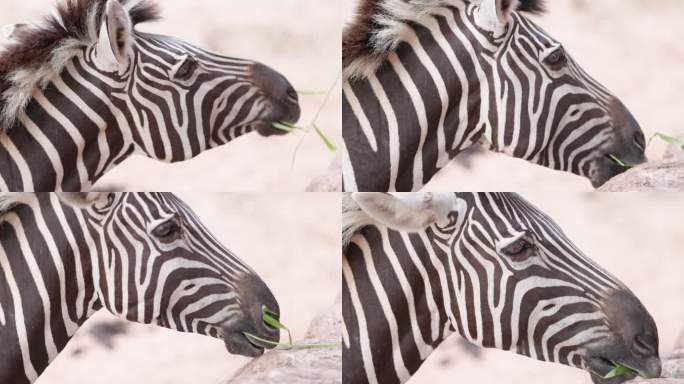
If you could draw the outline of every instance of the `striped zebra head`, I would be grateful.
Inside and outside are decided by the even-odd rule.
[[[346,31],[343,46],[345,78],[359,85],[352,89],[357,93],[374,92],[381,99],[384,112],[393,108],[403,130],[397,145],[407,146],[402,163],[410,164],[416,146],[429,148],[430,152],[414,155],[425,158],[415,168],[434,173],[433,168],[440,169],[461,150],[477,143],[491,149],[553,169],[570,172],[587,177],[596,188],[624,170],[611,156],[636,165],[645,161],[645,138],[639,124],[619,99],[584,71],[560,43],[527,17],[531,13],[542,13],[542,0],[361,0],[357,17]],[[352,104],[361,118],[361,125],[390,124],[393,117],[375,117],[372,106]],[[401,124],[409,120],[412,134]]]
[[[124,142],[126,148],[163,161],[181,161],[194,157],[204,150],[224,144],[237,137],[255,130],[265,136],[285,133],[272,127],[274,122],[294,123],[301,117],[297,94],[285,77],[273,69],[255,61],[229,57],[210,52],[175,38],[136,31],[137,24],[158,19],[159,12],[155,4],[147,0],[63,0],[54,14],[38,25],[19,25],[11,31],[10,41],[0,52],[0,97],[1,127],[9,129],[24,111],[36,88],[45,89],[53,82],[57,90],[48,96],[53,106],[65,106],[67,112],[75,106],[83,124],[105,125],[109,130],[107,140]],[[104,104],[111,112],[100,116],[88,110],[99,111]],[[114,134],[111,127],[117,127],[123,132]]]
[[[658,335],[654,320],[634,294],[621,282],[583,254],[551,219],[518,195],[501,193],[493,194],[401,194],[357,193],[345,201],[345,285],[359,287],[380,279],[384,291],[359,291],[350,295],[361,304],[347,306],[345,321],[347,327],[361,325],[361,307],[369,325],[379,313],[386,313],[375,324],[394,324],[393,330],[369,328],[371,350],[377,347],[372,342],[391,344],[377,338],[397,332],[397,345],[401,345],[406,371],[375,365],[375,371],[389,382],[404,381],[441,340],[455,330],[465,338],[480,346],[513,351],[533,358],[577,367],[595,373],[592,377],[596,383],[618,383],[634,376],[630,375],[611,380],[602,379],[612,368],[611,360],[632,367],[645,377],[659,377],[661,368],[658,352]],[[381,309],[369,307],[376,302],[389,303]],[[389,321],[387,311],[391,311],[393,319]],[[356,308],[353,317],[348,308]]]
[[[625,171],[611,156],[633,164],[644,163],[646,141],[640,126],[620,100],[583,70],[562,44],[528,18],[524,12],[542,12],[541,0],[516,1],[482,0],[480,4],[465,8],[468,19],[479,31],[472,36],[482,42],[478,50],[483,57],[485,74],[493,79],[487,97],[497,106],[489,116],[491,131],[486,132],[484,141],[494,149],[553,169],[570,172],[589,178],[594,187],[598,187],[616,175]]]
[[[265,324],[262,318],[264,307],[278,316],[279,306],[269,288],[253,270],[216,240],[187,205],[171,193],[74,193],[60,195],[61,200],[68,205],[87,211],[88,220],[96,232],[101,254],[93,265],[99,266],[93,271],[99,300],[113,314],[134,322],[153,324],[183,332],[190,332],[222,338],[230,353],[257,357],[264,352],[264,348],[250,343],[243,333],[247,332],[268,340],[279,341],[279,331]]]

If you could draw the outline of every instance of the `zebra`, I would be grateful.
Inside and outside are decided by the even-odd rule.
[[[356,18],[345,29],[343,39],[343,135],[346,153],[343,173],[345,190],[352,192],[418,191],[441,169],[466,148],[480,146],[556,170],[570,172],[588,178],[595,188],[626,169],[617,160],[637,164],[645,161],[645,137],[638,123],[622,102],[583,70],[561,44],[529,19],[527,15],[543,13],[542,0],[360,0]]]
[[[140,323],[153,324],[171,329],[222,338],[229,353],[253,357],[264,353],[264,348],[248,341],[242,332],[248,332],[265,339],[279,341],[279,331],[262,321],[264,307],[279,317],[279,306],[273,294],[257,274],[213,237],[187,205],[174,195],[167,193],[18,193],[0,195],[0,352],[0,382],[16,384],[33,383],[64,347],[80,326],[99,309],[105,308],[121,318]]]
[[[301,113],[297,93],[285,77],[271,68],[258,62],[218,55],[172,37],[139,32],[136,25],[159,19],[159,8],[148,0],[61,0],[55,12],[41,23],[33,25],[19,24],[8,29],[9,39],[0,51],[0,190],[21,192],[88,191],[103,174],[135,153],[165,162],[177,162],[189,159],[252,131],[268,136],[286,133],[272,127],[274,122],[296,123]]]
[[[645,377],[658,377],[661,371],[656,323],[641,302],[624,284],[584,255],[549,217],[517,194],[504,193],[384,193],[360,192],[343,196],[343,383],[404,383],[417,371],[422,363],[443,340],[455,332],[476,345],[511,351],[539,360],[559,363],[591,371],[595,383],[617,383],[633,378],[632,374],[611,381],[602,379],[613,367],[612,360],[632,367]]]

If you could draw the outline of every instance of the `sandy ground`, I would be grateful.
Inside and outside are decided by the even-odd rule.
[[[340,235],[340,198],[335,194],[203,194],[181,193],[181,197],[191,206],[216,237],[245,261],[266,281],[279,302],[283,320],[291,329],[295,337],[303,337],[312,318],[331,305],[340,288],[339,263]],[[101,384],[136,383],[157,384],[221,384],[250,359],[228,354],[221,340],[148,326],[132,324],[127,334],[114,338],[114,349],[108,349],[94,339],[89,331],[114,319],[108,312],[101,311],[84,326],[37,383],[42,384]]]
[[[254,0],[250,1],[226,0],[203,0],[199,1],[163,0],[162,5],[164,21],[141,26],[141,30],[176,36],[208,49],[231,56],[258,60],[276,69],[285,75],[299,91],[328,91],[341,71],[340,46],[342,20],[340,2],[328,1],[323,7],[319,0]],[[130,190],[178,190],[219,192],[230,191],[302,191],[312,179],[325,171],[334,156],[313,133],[305,136],[299,133],[285,137],[264,138],[255,133],[238,139],[222,147],[207,152],[192,160],[177,164],[166,164],[142,157],[132,157],[101,179],[96,188],[113,186]],[[46,0],[21,0],[0,2],[0,25],[33,20],[50,11]],[[318,124],[334,143],[341,143],[341,88],[338,83],[333,96],[322,111]],[[323,103],[322,96],[300,96],[303,113],[300,122],[305,125],[311,122]],[[296,164],[292,165],[296,148],[302,139],[302,145],[297,153]]]
[[[684,51],[680,38],[684,33],[684,26],[680,19],[684,11],[684,2],[677,0],[648,1],[644,0],[565,0],[547,2],[549,13],[534,19],[553,36],[561,42],[581,66],[622,100],[639,121],[648,138],[655,132],[684,133],[684,120],[680,113],[684,108],[684,99],[680,94],[684,81],[684,73],[681,69]],[[499,154],[487,153],[473,159],[469,169],[459,165],[457,160],[437,175],[424,189],[448,191],[454,190],[487,191],[505,190],[516,191],[561,190],[592,191],[589,181],[574,175],[550,170]],[[662,142],[654,141],[646,151],[651,160],[661,160],[665,147]],[[345,0],[347,17],[357,0]]]
[[[568,193],[551,196],[547,193],[538,192],[522,194],[529,200],[552,217],[582,251],[620,279],[639,297],[656,321],[660,336],[660,348],[661,354],[671,351],[679,333],[684,330],[684,305],[682,305],[684,256],[681,246],[684,242],[684,219],[680,216],[684,209],[684,196],[678,194]],[[478,359],[458,345],[459,337],[455,336],[446,341],[428,360],[410,382],[411,384],[461,382],[526,384],[590,384],[589,375],[583,371],[555,364],[541,362],[507,352],[495,350],[481,350]]]

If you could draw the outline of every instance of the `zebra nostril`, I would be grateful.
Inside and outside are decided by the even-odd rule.
[[[655,348],[649,343],[648,343],[642,335],[637,335],[634,340],[633,342],[634,348],[639,354],[644,355],[651,355],[656,353]]]
[[[296,90],[291,86],[289,86],[287,92],[287,96],[291,98],[292,99],[297,100],[298,98],[298,94]]]

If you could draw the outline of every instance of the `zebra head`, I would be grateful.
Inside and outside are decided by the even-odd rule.
[[[255,130],[265,136],[285,133],[272,127],[274,122],[294,123],[301,117],[297,94],[285,77],[271,68],[255,61],[229,57],[210,52],[176,38],[136,31],[136,24],[159,19],[159,11],[154,3],[147,0],[64,0],[53,15],[38,25],[20,25],[12,30],[9,43],[0,57],[0,69],[3,79],[0,83],[2,118],[1,127],[11,127],[15,121],[28,126],[27,119],[41,128],[56,122],[67,128],[74,126],[86,142],[105,142],[110,145],[113,159],[102,159],[117,162],[134,151],[153,158],[168,162],[187,160],[208,149],[224,144],[237,137]],[[32,96],[37,87],[44,92],[38,99],[39,110],[55,108],[67,116],[61,120],[55,116],[44,121],[32,105]],[[91,126],[98,128],[92,132],[85,130]],[[22,119],[25,106],[27,117]],[[71,120],[67,125],[62,120]]]
[[[88,220],[95,232],[100,252],[93,264],[96,289],[100,304],[116,315],[134,322],[153,324],[183,332],[190,332],[222,338],[230,353],[257,357],[264,352],[264,348],[250,343],[245,336],[244,331],[269,340],[279,340],[279,331],[267,325],[262,320],[264,307],[278,316],[279,306],[271,291],[258,275],[214,238],[189,207],[174,195],[167,193],[76,193],[61,195],[61,200],[71,206],[86,210]]]
[[[588,75],[573,59],[561,44],[529,19],[527,13],[541,11],[541,0],[360,0],[357,16],[345,31],[343,40],[344,92],[343,104],[344,136],[349,161],[344,164],[345,189],[352,191],[418,191],[440,170],[465,149],[476,144],[553,169],[570,172],[586,177],[597,187],[625,169],[614,160],[637,164],[645,161],[645,139],[639,125],[620,100]]]
[[[542,12],[541,1],[537,0],[482,0],[473,2],[465,10],[471,34],[469,39],[480,58],[482,75],[491,81],[480,103],[489,105],[488,122],[482,141],[492,149],[554,169],[573,173],[589,178],[595,188],[627,169],[617,164],[611,155],[628,163],[638,164],[645,161],[645,138],[639,124],[619,99],[584,71],[566,50],[563,45],[528,18],[524,12]]]
[[[645,377],[658,377],[661,371],[656,324],[644,306],[626,286],[583,254],[550,218],[519,196],[511,194],[394,194],[359,193],[346,198],[344,227],[345,259],[343,266],[346,301],[344,319],[349,335],[346,344],[352,351],[343,357],[350,376],[378,377],[377,382],[404,382],[439,343],[454,330],[479,346],[513,351],[536,359],[578,367],[591,372],[596,383],[617,383],[627,380],[631,375],[610,380],[601,379],[612,369],[612,361],[632,367]]]

